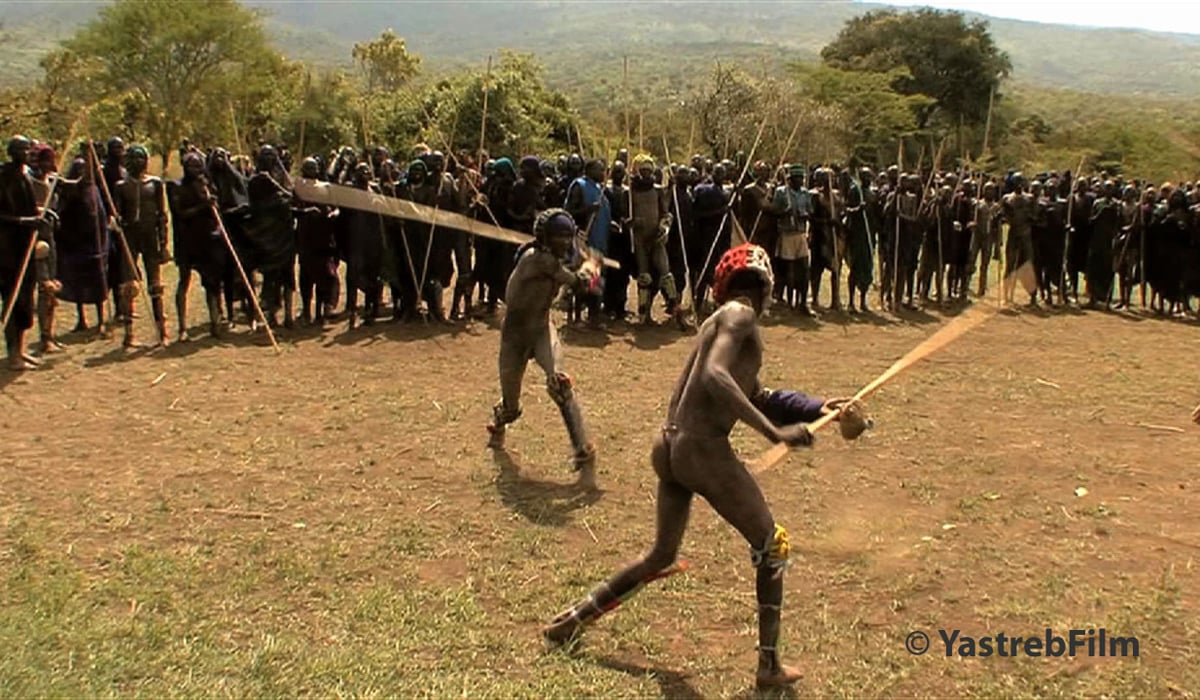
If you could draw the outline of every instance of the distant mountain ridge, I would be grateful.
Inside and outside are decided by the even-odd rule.
[[[343,2],[319,3],[308,0],[246,0],[247,5],[265,12],[272,37],[285,54],[324,65],[348,65],[351,44],[375,37],[390,26],[408,41],[409,48],[435,66],[482,62],[485,56],[503,47],[535,52],[546,59],[552,83],[570,79],[572,62],[587,63],[594,56],[657,55],[669,63],[673,53],[694,44],[721,45],[724,41],[743,47],[759,45],[763,54],[813,60],[850,17],[885,6],[868,3],[823,2],[755,3],[662,2],[607,2],[581,3],[547,0],[524,2]],[[1200,97],[1200,36],[1119,29],[1096,29],[967,15],[987,19],[998,45],[1012,57],[1015,81],[1034,85],[1110,94],[1148,94],[1181,98]],[[0,39],[10,47],[0,59],[0,84],[27,81],[36,74],[36,61],[41,52],[95,14],[102,1],[6,2]],[[579,73],[593,75],[594,65]]]

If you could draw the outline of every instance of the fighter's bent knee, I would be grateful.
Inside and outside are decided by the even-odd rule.
[[[653,278],[651,274],[647,273],[643,273],[638,275],[637,280],[637,285],[642,288],[649,288],[653,282]]]
[[[761,549],[751,548],[751,563],[756,568],[763,568],[776,569],[781,573],[788,564],[790,553],[790,543],[786,529],[775,523],[773,535],[768,538]]]
[[[566,372],[556,372],[547,377],[547,391],[553,401],[558,405],[564,405],[573,398],[573,380]]]

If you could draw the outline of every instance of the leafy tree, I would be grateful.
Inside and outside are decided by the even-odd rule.
[[[718,63],[710,74],[709,81],[696,92],[692,100],[698,122],[699,136],[709,152],[720,158],[732,158],[735,151],[747,144],[752,144],[761,122],[760,111],[763,93],[759,84],[749,73],[737,66],[724,66]]]
[[[492,153],[516,154],[525,153],[550,153],[568,146],[568,132],[577,128],[578,119],[567,97],[547,88],[543,80],[543,68],[531,54],[503,51],[488,77],[477,69],[461,73],[444,81],[426,94],[421,114],[423,125],[421,136],[433,147],[444,148],[443,141],[450,140],[454,150],[477,151],[482,128],[485,149]],[[483,97],[485,86],[488,94],[486,123],[483,116]]]
[[[985,121],[991,95],[1011,71],[1011,59],[994,44],[985,21],[966,21],[961,13],[940,11],[926,8],[903,13],[892,10],[872,11],[848,21],[836,38],[820,52],[824,62],[834,68],[890,74],[892,87],[903,95],[924,95],[932,100],[917,107],[915,113],[918,128],[925,131],[940,114],[945,125],[973,124]]]
[[[840,111],[841,127],[837,132],[841,137],[840,146],[857,160],[881,165],[895,158],[897,137],[916,131],[915,114],[933,101],[925,95],[905,95],[896,92],[891,86],[907,72],[901,67],[888,72],[864,72],[848,71],[817,64],[793,64],[792,70],[800,87],[801,94],[809,96],[819,104],[837,107]]]
[[[190,133],[203,116],[228,111],[221,88],[229,86],[225,78],[269,51],[259,16],[232,0],[208,0],[204,2],[176,2],[172,0],[119,0],[103,8],[98,16],[63,45],[84,60],[99,63],[96,82],[109,95],[128,95],[140,111],[137,119],[150,137],[152,147],[160,154],[164,171],[181,137]]]
[[[418,74],[421,57],[409,53],[405,41],[390,28],[381,33],[378,39],[369,42],[357,43],[353,46],[352,57],[364,77],[367,91],[379,90],[393,91],[398,89]]]
[[[279,139],[292,147],[297,167],[303,158],[313,154],[327,154],[343,145],[355,144],[360,122],[358,113],[354,108],[357,99],[354,85],[350,78],[340,71],[314,75],[311,71],[306,71],[290,109],[280,118]]]

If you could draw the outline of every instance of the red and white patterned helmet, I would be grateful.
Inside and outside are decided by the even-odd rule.
[[[715,302],[719,305],[726,303],[729,283],[735,274],[744,270],[756,273],[765,285],[764,296],[764,304],[770,299],[773,286],[773,273],[768,253],[761,247],[748,242],[730,249],[723,255],[716,267],[713,280],[713,291]]]

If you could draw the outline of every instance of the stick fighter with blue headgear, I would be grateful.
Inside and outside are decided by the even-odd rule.
[[[869,425],[861,405],[846,399],[823,400],[792,391],[773,391],[760,385],[758,377],[764,350],[757,319],[771,298],[773,280],[768,253],[757,245],[743,244],[724,253],[714,273],[713,292],[720,309],[705,321],[670,400],[666,420],[654,441],[650,459],[658,478],[656,540],[649,553],[592,590],[587,597],[558,615],[543,632],[554,645],[570,643],[586,625],[617,607],[648,583],[681,569],[674,563],[682,540],[694,494],[700,495],[747,540],[756,577],[759,625],[757,685],[764,688],[788,685],[802,677],[799,671],[781,663],[777,651],[783,590],[782,575],[789,559],[788,532],[775,521],[756,480],[732,448],[728,437],[734,425],[740,420],[774,442],[810,447],[814,439],[806,424],[827,413],[843,412],[838,417],[845,438],[854,439]]]
[[[539,215],[533,225],[534,240],[521,248],[506,287],[506,310],[500,336],[499,371],[502,399],[493,408],[494,418],[488,429],[491,434],[490,447],[503,448],[507,425],[521,416],[520,395],[525,368],[531,358],[545,371],[547,391],[561,413],[574,450],[574,469],[579,472],[579,484],[587,489],[595,486],[595,448],[588,439],[581,409],[573,391],[573,380],[563,369],[562,353],[556,330],[550,320],[550,310],[560,288],[565,285],[581,292],[594,292],[598,284],[601,262],[599,255],[589,254],[575,271],[562,264],[573,249],[578,232],[574,219],[564,209],[549,209]]]

